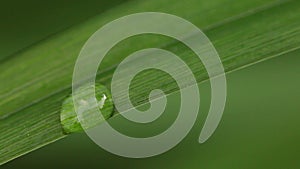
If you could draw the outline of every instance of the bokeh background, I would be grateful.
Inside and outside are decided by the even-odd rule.
[[[244,168],[279,168],[300,168],[300,78],[300,49],[291,53],[277,57],[227,75],[228,89],[228,96],[225,111],[221,123],[213,136],[205,144],[198,144],[198,138],[209,106],[210,90],[208,81],[199,86],[201,94],[201,111],[193,128],[186,138],[177,146],[170,151],[158,156],[144,159],[132,159],[120,157],[105,151],[92,142],[84,133],[74,134],[3,165],[0,167],[9,169],[18,168],[121,168],[198,168],[212,169],[219,168],[237,169]],[[11,55],[45,38],[65,29],[107,9],[123,2],[122,0],[102,1],[93,0],[83,1],[40,1],[34,0],[3,2],[0,7],[0,60],[4,61],[15,56]],[[176,112],[176,101],[177,95],[173,94],[168,98],[174,100],[168,110]],[[152,130],[146,130],[140,129],[131,129],[141,133],[150,132]],[[153,130],[159,130],[160,126],[152,125]],[[117,117],[112,123],[119,123]]]

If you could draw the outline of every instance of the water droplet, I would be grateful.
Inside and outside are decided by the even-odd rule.
[[[80,95],[79,105],[82,105],[82,107],[87,107],[91,108],[91,109],[96,107],[99,108],[103,117],[102,119],[89,119],[87,118],[92,118],[96,116],[85,116],[86,120],[91,120],[91,124],[88,124],[87,128],[92,127],[93,127],[99,124],[112,116],[114,107],[111,95],[109,90],[103,85],[99,84],[96,84],[92,86],[83,86],[78,88],[75,93],[74,97]],[[78,119],[78,117],[75,111],[72,95],[69,95],[64,101],[62,105],[60,116],[61,123],[65,133],[71,133],[76,132],[83,131],[83,129]],[[95,90],[96,97],[97,101],[97,105],[91,105],[92,101],[90,100],[94,99],[91,94],[85,92],[89,87],[93,87]],[[88,112],[88,110],[87,109],[87,113],[96,113],[94,112]]]

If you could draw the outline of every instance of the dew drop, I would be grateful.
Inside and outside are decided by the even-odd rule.
[[[91,99],[94,99],[91,94],[85,94],[86,89],[92,87],[89,85],[90,86],[85,86],[79,87],[76,91],[76,93],[79,93],[81,98],[78,103],[84,107],[88,107],[92,108],[94,107],[98,107],[103,117],[102,119],[94,119],[95,116],[87,116],[88,120],[92,120],[88,127],[93,127],[99,124],[112,116],[114,108],[114,107],[110,91],[103,85],[99,84],[96,84],[92,86],[95,90],[96,97],[97,101],[97,105],[91,105]],[[61,109],[60,118],[63,129],[66,134],[71,133],[83,131],[83,129],[78,119],[78,117],[75,111],[72,95],[70,95],[63,101]],[[76,98],[77,94],[75,94],[74,98],[75,96]]]

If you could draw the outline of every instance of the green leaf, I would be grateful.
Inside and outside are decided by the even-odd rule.
[[[226,72],[230,72],[267,59],[297,50],[300,45],[300,1],[254,0],[237,1],[229,0],[214,0],[209,2],[196,0],[184,1],[159,0],[147,1],[137,0],[124,3],[79,25],[47,39],[18,54],[14,57],[1,63],[0,90],[0,164],[61,138],[65,137],[60,122],[60,111],[63,100],[71,93],[71,82],[73,68],[80,49],[92,33],[108,22],[125,15],[137,12],[155,11],[168,13],[177,15],[190,21],[204,31],[213,43],[219,53]],[[136,50],[151,47],[159,47],[174,52],[184,60],[194,73],[198,83],[207,80],[207,74],[200,62],[188,48],[182,44],[169,38],[151,35],[131,38],[120,43],[109,53],[101,66],[98,76],[97,81],[109,87],[112,75],[118,63],[125,57]],[[171,93],[179,89],[168,75],[161,73],[157,75],[152,71],[137,76],[131,87],[131,101],[135,106],[147,103],[149,91],[154,88],[161,88],[167,93]]]

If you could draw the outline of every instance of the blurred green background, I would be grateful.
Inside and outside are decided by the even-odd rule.
[[[0,61],[20,50],[21,50],[28,46],[38,42],[50,36],[66,29],[100,13],[104,12],[110,8],[125,1],[126,0],[112,0],[108,1],[98,0],[53,0],[49,1],[27,0],[22,1],[20,0],[2,0],[0,7],[0,47]]]
[[[279,169],[286,168],[300,168],[300,92],[299,88],[300,84],[299,76],[300,72],[300,50],[281,56],[232,73],[227,75],[228,91],[226,107],[221,123],[213,136],[205,144],[199,144],[198,139],[209,105],[210,94],[209,82],[200,84],[201,100],[201,111],[193,128],[186,138],[178,145],[170,151],[158,156],[144,159],[132,159],[120,157],[107,152],[96,145],[83,133],[75,134],[21,157],[0,167],[9,169],[16,168],[135,168],[202,168],[207,169],[224,168],[228,169],[265,168]],[[1,25],[0,30],[0,60],[8,59],[14,53],[53,34],[96,14],[105,11],[108,2],[112,6],[117,5],[122,0],[104,1],[45,1],[28,0],[30,1],[7,1],[0,6]],[[174,93],[169,98],[175,106],[177,97]],[[153,130],[158,130],[161,126],[153,125]],[[116,124],[121,119],[115,118],[112,123]],[[169,112],[177,107],[169,106]],[[134,132],[151,132],[150,131],[138,130]]]

